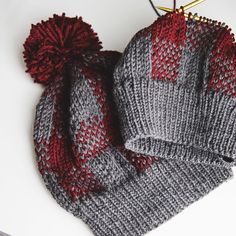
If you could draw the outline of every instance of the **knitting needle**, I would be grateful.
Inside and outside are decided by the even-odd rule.
[[[184,11],[189,9],[205,1],[206,0],[198,0],[194,1],[188,4],[179,9],[179,10],[183,10],[181,9],[183,8]],[[173,12],[173,9],[159,6],[160,7],[156,7],[159,9],[167,12]],[[195,20],[200,20],[204,21],[206,20],[199,18],[201,17],[195,16],[192,15],[191,17],[197,19]],[[189,16],[189,14],[188,13],[184,13],[185,17],[188,18]]]
[[[201,20],[203,22],[207,22],[207,19],[201,18],[199,16],[195,15],[189,15],[188,13],[184,13],[185,18],[188,19],[190,16],[190,18],[194,18],[195,20],[200,21]]]
[[[196,0],[192,2],[191,2],[188,4],[184,6],[183,7],[184,11],[189,9],[205,1],[206,0]],[[172,12],[173,10],[173,9],[165,7],[159,6],[155,7],[157,8],[164,11],[168,12]]]
[[[195,0],[197,1],[190,2],[190,3],[185,5],[184,8],[184,10],[187,10],[193,7],[194,7],[199,4],[205,1],[206,0]]]

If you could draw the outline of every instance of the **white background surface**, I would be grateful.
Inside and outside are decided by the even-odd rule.
[[[22,45],[30,30],[30,24],[45,20],[54,13],[60,14],[64,12],[69,16],[81,15],[85,21],[93,25],[94,30],[98,33],[105,49],[110,49],[122,51],[135,32],[143,27],[150,25],[157,18],[147,0],[38,0],[0,0],[0,128],[0,230],[14,236],[93,236],[88,227],[80,220],[68,213],[57,204],[46,189],[38,173],[36,166],[32,140],[32,130],[35,108],[43,89],[40,85],[34,84],[28,75],[24,73],[25,67],[22,58]],[[147,234],[149,236],[171,236],[175,235],[188,236],[196,236],[203,235],[218,236],[225,235],[236,236],[235,218],[236,208],[236,178],[224,184],[204,198],[189,207],[184,211],[157,229]],[[226,22],[236,33],[236,19],[235,15],[236,1],[232,0],[208,0],[192,11],[204,16]],[[172,0],[163,0],[154,2],[158,5],[172,6]],[[185,5],[188,1],[178,0],[178,5]]]

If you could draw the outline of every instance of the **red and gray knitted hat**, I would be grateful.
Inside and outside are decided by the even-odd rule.
[[[183,160],[189,162],[229,167],[235,165],[236,155],[236,45],[233,35],[225,24],[209,20],[205,22],[190,17],[186,22],[184,13],[174,12],[165,15],[156,20],[152,25],[138,32],[131,41],[127,47],[120,62],[115,71],[115,84],[114,89],[117,100],[117,105],[122,115],[120,116],[122,125],[125,147],[136,152],[171,159]]]
[[[225,24],[206,19],[199,21],[190,15],[186,21],[184,12],[177,11],[160,17],[151,25],[143,29],[136,34],[126,48],[121,59],[114,70],[114,94],[119,114],[122,135],[124,142],[125,148],[144,155],[158,156],[160,160],[158,166],[162,164],[168,176],[175,176],[173,182],[168,179],[168,183],[175,186],[175,191],[192,185],[199,186],[199,189],[184,193],[185,198],[192,191],[191,201],[203,194],[202,190],[206,192],[218,183],[225,180],[231,175],[231,168],[236,162],[236,43],[233,35]],[[166,168],[165,165],[173,165],[174,162],[178,167]],[[178,176],[185,176],[183,181],[179,181]],[[177,169],[183,165],[185,169]]]
[[[118,120],[112,98],[112,76],[114,67],[121,54],[114,51],[101,51],[101,44],[98,38],[89,25],[80,18],[69,18],[64,15],[60,16],[55,15],[48,20],[32,26],[31,32],[24,45],[24,56],[27,66],[27,70],[37,83],[45,84],[45,89],[37,106],[34,128],[34,142],[39,170],[47,187],[60,205],[64,208],[82,219],[89,225],[96,235],[130,235],[130,232],[145,232],[153,226],[151,221],[148,226],[137,220],[142,215],[156,213],[156,207],[146,212],[139,203],[145,201],[143,194],[146,190],[145,180],[141,180],[139,174],[143,173],[155,160],[155,158],[136,154],[123,148],[120,136]]]
[[[175,96],[172,101],[174,109],[165,113],[164,103],[157,105],[162,100],[157,100],[156,120],[149,120],[148,116],[156,105],[151,102],[149,98],[154,92],[154,87],[149,86],[150,94],[143,90],[142,83],[150,80],[158,83],[173,84],[173,90],[177,80],[162,81],[157,79],[153,80],[148,71],[155,57],[151,52],[151,29],[161,27],[165,33],[162,23],[165,19],[169,19],[171,24],[176,25],[183,16],[166,16],[161,18],[154,24],[137,35],[126,50],[115,71],[115,85],[112,74],[120,56],[119,52],[109,51],[101,51],[101,44],[98,38],[89,25],[80,18],[72,18],[54,15],[50,20],[32,26],[31,32],[24,45],[25,49],[24,55],[28,70],[35,81],[46,86],[37,106],[34,129],[34,141],[39,170],[49,191],[60,205],[90,226],[95,235],[102,236],[142,235],[164,222],[232,176],[232,172],[227,165],[219,163],[208,163],[204,160],[196,162],[188,161],[195,149],[191,153],[191,146],[180,144],[175,146],[166,139],[158,147],[158,152],[153,156],[152,147],[156,147],[154,142],[145,135],[149,135],[143,127],[147,124],[154,126],[160,114],[164,120],[158,127],[163,124],[162,130],[168,131],[168,122],[173,118],[170,114],[183,114],[180,102],[175,103]],[[210,149],[203,150],[196,148],[196,154],[193,158],[206,158],[204,154],[209,152],[208,157],[211,161],[215,155]],[[141,139],[138,148],[134,148],[137,153],[127,149],[132,149],[127,138],[134,136]],[[175,158],[166,158],[165,154],[173,154],[171,150],[177,150],[174,154]],[[115,87],[116,105],[114,104],[112,92]],[[178,118],[176,128],[182,127],[181,122]],[[164,100],[169,95],[164,93],[161,98]],[[219,116],[219,120],[223,120],[225,116]],[[157,136],[161,135],[156,127]],[[156,50],[158,50],[158,41],[156,41]],[[185,128],[190,121],[185,121]],[[176,38],[171,34],[171,40]],[[166,89],[164,84],[160,88]],[[137,128],[140,132],[136,135]],[[165,152],[169,146],[169,152]],[[177,133],[173,132],[174,138]],[[124,147],[122,136],[125,142]],[[162,56],[160,52],[156,54]],[[121,120],[121,130],[119,125]]]

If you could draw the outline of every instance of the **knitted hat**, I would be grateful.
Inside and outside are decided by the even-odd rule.
[[[213,165],[229,167],[235,165],[236,152],[236,45],[233,36],[227,26],[213,21],[203,22],[190,18],[186,21],[183,13],[176,12],[165,15],[158,19],[150,26],[137,33],[127,47],[120,62],[115,71],[115,94],[120,113],[125,147],[136,152],[160,157],[168,159],[176,159],[194,163],[202,163]]]
[[[173,161],[160,160],[156,157],[137,154],[125,149],[120,136],[118,119],[112,99],[112,73],[120,54],[112,51],[100,51],[101,45],[98,38],[89,25],[83,22],[81,18],[71,18],[55,15],[47,21],[33,26],[30,35],[26,41],[24,56],[29,72],[36,82],[44,84],[45,89],[37,106],[34,129],[34,141],[39,170],[49,191],[61,206],[81,219],[90,226],[95,235],[104,236],[142,235],[165,221],[191,203],[215,187],[221,182],[230,177],[231,172],[224,168],[196,165]],[[195,175],[192,174],[191,170],[195,170]]]
[[[136,34],[128,45],[114,72],[114,94],[119,113],[123,140],[127,149],[142,154],[160,157],[160,161],[168,175],[185,176],[185,186],[192,186],[192,178],[199,177],[195,184],[200,186],[204,189],[219,182],[218,174],[224,172],[229,174],[231,171],[230,167],[235,165],[236,153],[236,44],[228,26],[211,20],[197,21],[189,15],[186,21],[184,14],[179,12],[173,12],[160,17],[151,25],[143,29]],[[168,179],[168,183],[174,184],[174,193],[183,187],[181,181]],[[165,169],[165,164],[170,166],[171,160],[175,160],[176,165],[184,165],[186,169],[182,170],[177,168]],[[193,190],[195,199],[203,192]]]

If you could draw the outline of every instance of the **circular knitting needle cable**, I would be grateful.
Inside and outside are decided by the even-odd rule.
[[[156,14],[160,17],[161,15],[156,8],[152,1],[153,0],[149,0],[150,3],[152,7]]]
[[[177,10],[176,9],[176,0],[173,0],[173,11]]]

